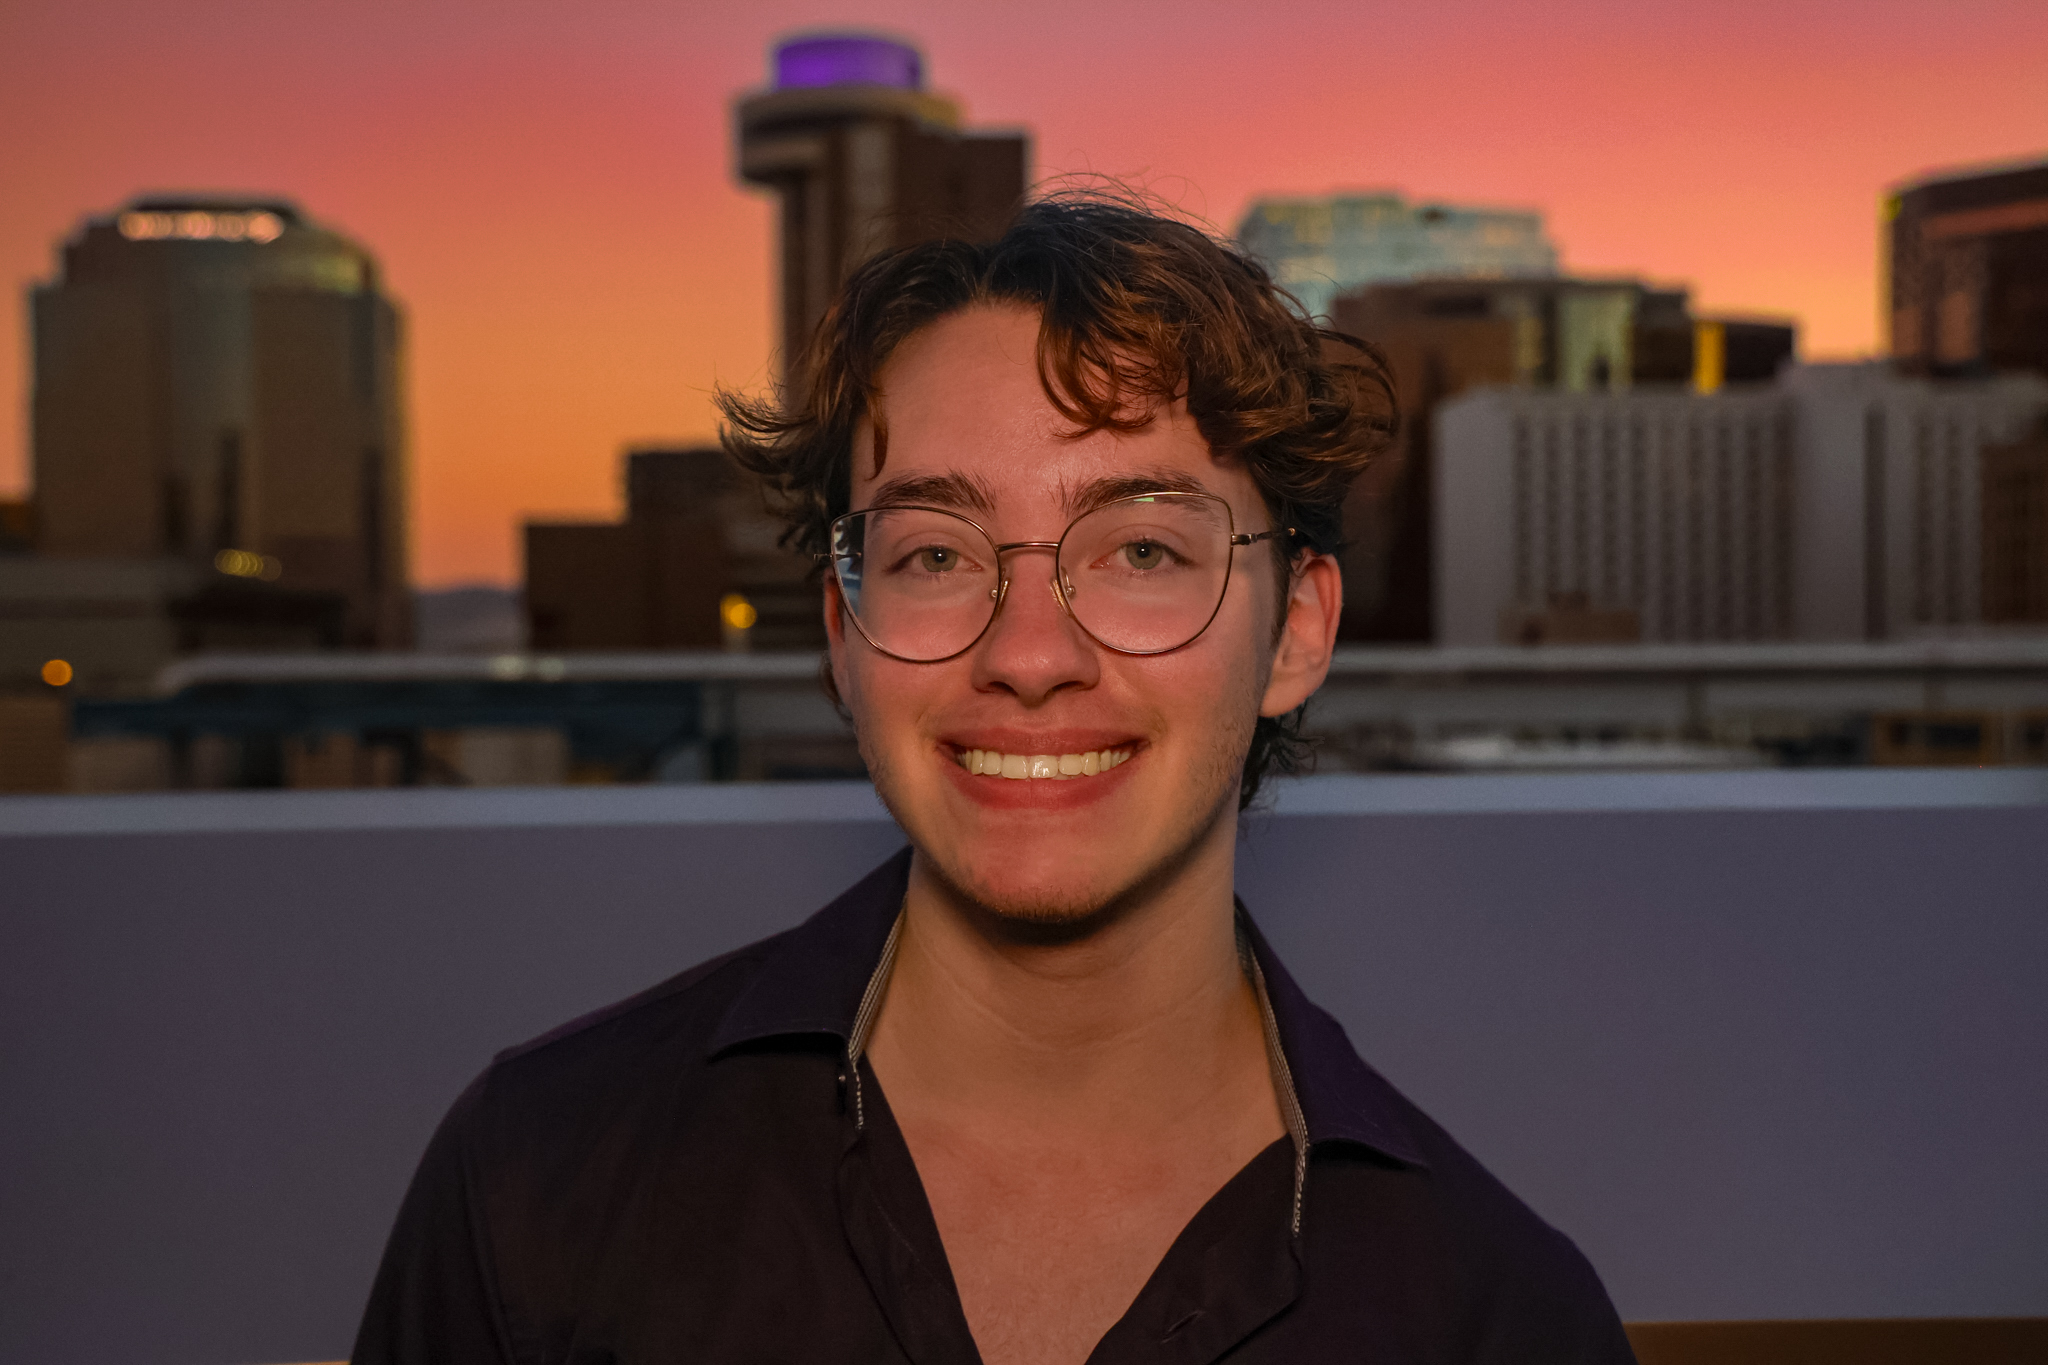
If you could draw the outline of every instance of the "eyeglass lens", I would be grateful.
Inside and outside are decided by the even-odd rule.
[[[1197,495],[1163,495],[1124,499],[1085,514],[1069,526],[1060,543],[1056,568],[1061,592],[1075,621],[1100,643],[1119,652],[1146,654],[1177,649],[1202,633],[1221,601],[1230,573],[1232,528],[1228,506],[1219,499]],[[841,590],[859,628],[878,649],[909,661],[933,661],[957,655],[978,640],[999,606],[1001,575],[995,543],[973,523],[947,511],[920,508],[884,508],[848,514],[833,526],[832,559]],[[1014,563],[1010,572],[1033,576],[1029,568]]]

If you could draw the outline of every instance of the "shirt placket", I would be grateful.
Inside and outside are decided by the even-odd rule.
[[[1198,1248],[1175,1245],[1120,1322],[1107,1333],[1088,1365],[1139,1358],[1196,1364],[1217,1359],[1292,1303],[1299,1291],[1299,1250],[1309,1150],[1306,1125],[1260,964],[1241,916],[1234,927],[1239,964],[1255,991],[1272,1081],[1293,1152],[1291,1195],[1285,1236],[1249,1225],[1232,1228]],[[908,1355],[921,1364],[979,1360],[937,1233],[906,1147],[892,1128],[888,1152],[877,1150],[882,1135],[871,1132],[865,1053],[896,959],[903,918],[899,911],[863,993],[847,1038],[841,1081],[850,1135],[841,1172],[842,1213],[855,1250]],[[1164,1304],[1172,1322],[1139,1322],[1157,1316]],[[1218,1276],[1218,1259],[1242,1269]],[[887,1169],[900,1159],[905,1170]]]
[[[847,1133],[837,1180],[841,1217],[851,1249],[905,1355],[918,1365],[967,1365],[980,1359],[906,1144],[880,1107],[871,1104],[872,1074],[864,1055],[895,960],[902,922],[900,913],[889,933],[849,1030],[840,1078]]]

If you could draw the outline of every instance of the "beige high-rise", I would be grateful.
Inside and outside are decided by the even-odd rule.
[[[156,197],[87,221],[63,247],[61,275],[34,290],[33,470],[37,552],[44,557],[183,561],[203,583],[265,582],[280,603],[328,599],[341,608],[343,642],[356,646],[402,646],[410,633],[400,317],[380,288],[376,263],[363,248],[280,202]]]

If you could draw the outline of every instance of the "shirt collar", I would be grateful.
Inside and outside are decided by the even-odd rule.
[[[1352,1143],[1411,1166],[1426,1167],[1419,1145],[1402,1117],[1409,1106],[1397,1091],[1359,1057],[1339,1022],[1309,1000],[1279,960],[1240,901],[1238,908],[1239,923],[1262,972],[1267,1003],[1295,1087],[1310,1147],[1329,1142]]]
[[[848,1049],[872,1011],[872,999],[886,975],[879,972],[907,890],[911,851],[906,847],[773,945],[756,979],[729,1007],[710,1043],[713,1057],[753,1041],[796,1035],[831,1036]],[[1326,1142],[1353,1143],[1410,1166],[1426,1165],[1401,1115],[1406,1106],[1394,1089],[1359,1058],[1339,1024],[1305,997],[1240,902],[1238,909],[1240,932],[1253,958],[1280,1053],[1275,1082],[1291,1081],[1309,1149]]]
[[[776,939],[756,978],[729,1007],[710,1043],[713,1057],[743,1044],[773,1037],[809,1034],[835,1036],[843,1046],[851,1039],[862,1002],[900,910],[908,884],[911,850],[907,846],[796,928]]]

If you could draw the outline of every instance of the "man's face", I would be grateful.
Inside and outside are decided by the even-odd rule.
[[[826,603],[835,675],[879,793],[941,881],[1000,916],[1066,922],[1092,913],[1184,862],[1197,847],[1230,835],[1242,765],[1257,715],[1290,711],[1321,681],[1321,667],[1274,669],[1278,574],[1269,543],[1239,548],[1220,610],[1201,636],[1177,651],[1144,657],[1114,653],[1092,640],[1063,609],[1053,590],[1054,556],[1048,550],[1013,550],[1002,556],[1010,582],[1000,613],[972,649],[939,663],[910,663],[877,652],[842,618],[836,590]],[[946,505],[979,523],[996,542],[1055,541],[1105,481],[1187,481],[1228,501],[1238,531],[1271,529],[1253,480],[1238,463],[1214,457],[1182,407],[1165,408],[1138,433],[1064,438],[1071,425],[1047,401],[1035,365],[1039,315],[1022,309],[977,308],[947,317],[905,341],[884,369],[879,407],[887,432],[885,465],[876,471],[872,430],[864,425],[854,450],[850,506]],[[1019,779],[970,771],[962,762],[976,750],[1014,760],[1043,755],[1096,756],[1077,777]],[[1323,560],[1316,577],[1328,595],[1336,574]]]

